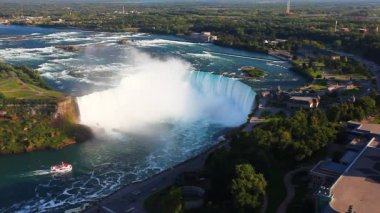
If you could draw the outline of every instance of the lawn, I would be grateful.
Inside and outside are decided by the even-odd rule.
[[[311,84],[309,87],[309,89],[313,90],[317,90],[315,91],[319,90],[323,90],[327,89],[327,86],[323,85],[315,84]]]
[[[0,80],[0,93],[4,95],[6,97],[4,98],[26,99],[58,99],[63,97],[63,94],[52,90],[47,90],[33,85],[27,84],[21,81],[20,79],[16,78],[6,78],[8,79],[4,79]]]

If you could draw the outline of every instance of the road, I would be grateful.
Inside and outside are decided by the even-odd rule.
[[[146,212],[144,208],[144,200],[148,197],[153,193],[161,190],[174,184],[177,177],[183,172],[200,170],[203,166],[209,154],[217,149],[228,145],[228,141],[223,141],[207,150],[201,154],[178,165],[162,172],[144,181],[131,184],[124,187],[118,191],[107,197],[95,203],[88,209],[83,212],[94,213],[113,213],[128,212],[128,210],[134,210],[132,212],[137,212],[139,213]]]

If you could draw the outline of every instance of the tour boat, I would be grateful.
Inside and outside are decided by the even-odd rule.
[[[51,166],[50,168],[50,172],[53,173],[66,173],[72,171],[72,165],[67,163],[62,162],[61,164]]]

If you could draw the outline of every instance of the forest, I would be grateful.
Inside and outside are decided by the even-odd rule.
[[[378,96],[365,96],[353,104],[344,103],[336,104],[325,110],[317,109],[307,111],[301,110],[296,112],[290,117],[280,114],[271,116],[268,121],[255,128],[251,132],[245,133],[239,131],[230,135],[232,141],[230,150],[222,149],[215,152],[206,163],[205,175],[211,179],[212,185],[208,197],[212,204],[204,207],[203,212],[260,212],[259,206],[263,203],[263,196],[268,196],[269,200],[268,212],[275,211],[280,202],[284,192],[281,185],[283,176],[286,172],[323,156],[327,146],[334,143],[340,143],[340,134],[345,130],[340,121],[359,120],[379,112],[380,101]],[[236,181],[238,169],[243,171],[243,180]],[[245,184],[244,179],[251,179],[251,184]]]
[[[12,24],[25,24],[24,19],[12,18],[17,14],[35,17],[39,16],[47,17],[33,24],[44,26],[69,27],[76,27],[94,30],[119,32],[134,31],[161,34],[184,35],[194,32],[209,31],[221,38],[215,44],[231,47],[261,52],[267,52],[275,47],[266,45],[265,40],[272,40],[279,38],[289,41],[274,48],[294,51],[305,40],[320,42],[337,51],[345,51],[360,55],[373,61],[380,62],[380,36],[378,29],[380,22],[379,4],[365,4],[360,2],[350,4],[328,3],[323,4],[313,3],[298,3],[293,5],[292,15],[285,15],[285,5],[279,4],[249,4],[241,5],[237,4],[233,6],[221,4],[217,6],[212,4],[158,4],[74,4],[54,5],[50,4],[38,5],[30,5],[25,10],[21,4],[8,4],[4,5],[5,10],[0,11],[0,17],[11,18]],[[126,6],[123,14],[121,6]]]

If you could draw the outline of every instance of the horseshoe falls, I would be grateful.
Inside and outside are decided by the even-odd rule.
[[[135,53],[133,61],[143,61],[143,63],[134,63],[135,72],[121,80],[120,85],[108,90],[97,92],[78,98],[79,107],[83,124],[109,131],[115,130],[123,132],[132,132],[136,134],[141,134],[146,132],[159,124],[166,124],[179,125],[200,122],[227,127],[237,126],[245,122],[251,110],[256,93],[247,85],[239,81],[206,72],[193,71],[191,65],[179,59],[154,59],[142,53]]]

